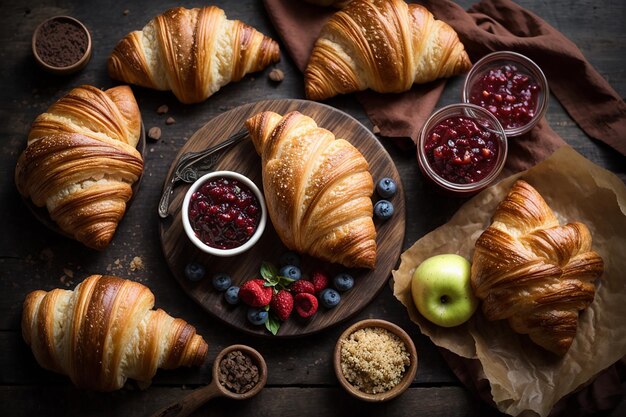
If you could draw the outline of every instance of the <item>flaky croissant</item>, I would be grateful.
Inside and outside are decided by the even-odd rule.
[[[173,94],[183,103],[197,103],[203,101],[229,82],[238,81],[248,73],[262,70],[271,63],[279,61],[279,47],[276,42],[240,21],[227,19],[223,10],[214,6],[200,8],[186,9],[181,7],[173,8],[154,18],[140,31],[132,31],[118,43],[108,60],[108,72],[111,77],[125,82],[159,90],[172,90]]]
[[[538,192],[526,182],[519,180],[514,185],[507,196],[497,207],[491,224],[477,240],[471,272],[471,283],[477,297],[482,300],[482,310],[488,320],[507,319],[515,332],[529,335],[532,341],[546,349],[559,355],[564,355],[571,345],[576,334],[579,312],[589,306],[595,295],[595,280],[603,273],[603,260],[591,247],[592,239],[588,229],[583,223],[572,223],[561,226],[550,208]]]
[[[353,145],[342,139],[336,139],[333,133],[318,126],[313,119],[295,111],[284,116],[268,111],[253,116],[246,123],[256,150],[262,159],[263,187],[269,215],[280,238],[288,248],[331,262],[341,264],[347,267],[359,267],[374,268],[376,260],[376,232],[372,218],[373,210],[370,198],[373,192],[373,182],[367,161]]]
[[[42,367],[69,376],[75,385],[82,388],[100,391],[111,391],[121,388],[129,377],[148,385],[158,368],[171,369],[181,366],[197,366],[203,363],[209,346],[196,332],[195,328],[181,319],[175,319],[160,309],[154,311],[154,294],[142,284],[112,276],[92,275],[72,290],[56,289],[48,292],[37,290],[28,294],[25,300],[22,318],[22,332],[24,339],[31,347],[37,361]]]
[[[313,50],[304,75],[306,97],[313,100],[322,100],[336,95],[369,89],[383,93],[396,93],[409,90],[414,83],[426,83],[442,77],[449,77],[467,71],[471,65],[469,58],[455,31],[447,24],[437,19],[423,6],[415,4],[407,4],[402,0],[354,0],[330,18],[323,28]]]
[[[131,89],[127,86],[120,86],[104,91],[91,86],[83,85],[72,90],[34,120],[28,139],[28,146],[18,159],[15,175],[16,187],[24,197],[30,198],[37,207],[46,206],[51,217],[63,231],[91,248],[104,249],[109,243],[126,209],[126,203],[132,195],[132,184],[137,181],[143,170],[143,159],[135,147],[138,143],[141,127],[141,116]]]

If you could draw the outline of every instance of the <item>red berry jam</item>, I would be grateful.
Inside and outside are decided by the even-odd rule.
[[[495,115],[505,129],[515,129],[527,125],[536,114],[538,98],[541,88],[529,75],[519,72],[515,65],[503,65],[484,74],[472,87],[470,92],[469,101],[486,109]]]
[[[486,177],[495,167],[500,149],[497,136],[471,118],[458,116],[451,116],[441,122],[430,130],[424,143],[425,154],[429,165],[439,176],[448,181],[457,184],[469,184],[477,182]]]
[[[221,249],[232,249],[240,246],[250,239],[256,230],[261,217],[261,208],[258,200],[249,187],[234,179],[219,177],[207,181],[191,196],[188,213],[191,226],[199,239],[210,247]]]

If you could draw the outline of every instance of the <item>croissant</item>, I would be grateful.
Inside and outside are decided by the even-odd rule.
[[[373,210],[371,199],[373,183],[368,164],[362,154],[346,140],[336,139],[333,133],[317,126],[314,120],[295,111],[284,116],[268,111],[256,115],[247,120],[246,125],[258,154],[262,157],[263,188],[269,215],[276,230],[283,243],[290,249],[311,255],[320,259],[350,267],[374,268],[376,260],[376,233],[372,218]]]
[[[26,198],[30,197],[37,207],[46,206],[51,217],[63,231],[91,248],[102,249],[108,245],[126,209],[126,203],[132,195],[132,184],[137,181],[143,170],[143,159],[135,147],[138,143],[141,126],[141,116],[131,89],[127,86],[119,86],[103,92],[95,87],[84,85],[72,90],[49,108],[34,121],[28,137],[28,146],[20,156],[16,168],[15,179],[18,190]]]
[[[472,65],[455,31],[443,21],[436,20],[425,7],[415,4],[407,4],[401,0],[353,0],[342,10],[334,14],[322,29],[311,55],[304,76],[306,97],[312,100],[322,100],[336,95],[369,89],[382,93],[396,93],[409,90],[414,83],[426,83],[442,77],[449,77],[467,71]]]
[[[550,208],[538,192],[526,182],[519,180],[514,185],[507,196],[497,207],[490,226],[483,232],[476,243],[471,272],[471,281],[474,292],[482,302],[482,311],[488,320],[507,319],[514,331],[528,335],[533,342],[558,355],[564,355],[571,345],[576,334],[579,312],[589,306],[595,295],[595,280],[603,273],[603,259],[591,249],[592,239],[588,229],[583,223],[572,223],[561,226]]]
[[[42,367],[69,376],[74,384],[81,388],[100,391],[111,391],[121,388],[129,377],[148,385],[158,368],[171,369],[181,366],[197,366],[203,363],[209,347],[200,335],[196,334],[195,328],[181,319],[174,319],[161,309],[153,310],[154,294],[142,284],[112,276],[92,275],[72,290],[56,289],[48,292],[37,290],[28,294],[24,302],[22,321],[22,332],[24,340],[30,345],[37,361]]]
[[[277,43],[239,20],[228,20],[223,10],[214,6],[200,8],[188,9],[180,7],[171,9],[153,19],[140,31],[132,31],[118,43],[108,60],[108,73],[113,78],[125,82],[163,91],[172,90],[174,95],[183,103],[197,103],[203,101],[231,81],[238,81],[248,73],[262,70],[270,64],[279,60],[279,47]]]

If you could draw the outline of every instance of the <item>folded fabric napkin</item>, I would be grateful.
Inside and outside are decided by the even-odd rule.
[[[491,51],[511,50],[524,54],[536,62],[545,72],[551,90],[571,116],[588,135],[604,142],[626,156],[626,104],[602,76],[589,64],[575,44],[539,17],[508,0],[484,0],[466,11],[450,0],[425,0],[421,2],[438,18],[450,24],[458,33],[473,62]],[[383,94],[367,91],[356,94],[373,124],[379,127],[384,137],[409,137],[415,141],[423,124],[432,112],[445,86],[445,79],[423,85],[415,85],[409,92],[398,94]],[[289,54],[300,70],[304,71],[314,44],[321,28],[336,9],[310,5],[301,0],[264,0],[269,15]],[[538,132],[533,131],[515,141],[507,167],[510,173],[527,168],[547,156],[564,142],[544,122]],[[524,155],[531,159],[525,160]]]
[[[450,0],[425,0],[420,2],[438,18],[450,24],[457,32],[473,62],[490,52],[501,50],[512,50],[528,56],[543,69],[551,90],[569,114],[590,137],[601,140],[626,156],[626,104],[610,85],[588,62],[575,44],[539,17],[509,0],[483,0],[466,11]],[[363,106],[373,124],[379,127],[384,137],[409,137],[415,142],[424,123],[435,107],[446,84],[444,79],[421,85],[414,85],[410,91],[399,94],[381,94],[370,91],[356,93],[356,97]],[[304,72],[314,44],[322,26],[337,9],[309,5],[302,0],[264,0],[266,9],[289,54],[299,69]],[[563,399],[554,407],[552,415],[582,416],[614,408],[624,396],[619,382],[625,379],[624,363],[619,363],[602,372],[590,385]],[[544,119],[528,133],[510,141],[504,176],[526,169],[546,158],[565,142],[548,125]],[[487,381],[479,378],[479,364],[444,351],[443,356],[462,382],[488,403],[491,399],[490,388]]]

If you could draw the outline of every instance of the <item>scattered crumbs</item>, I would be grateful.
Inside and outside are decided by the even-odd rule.
[[[66,276],[70,278],[72,278],[74,277],[74,273],[71,269],[65,268],[64,267],[63,271]]]
[[[177,122],[176,121],[172,116],[171,118],[171,116],[167,118],[165,122],[167,126],[168,125],[171,125]]]
[[[119,266],[121,263],[120,259],[116,259],[114,262],[114,265]]]
[[[161,135],[161,129],[158,127],[151,127],[148,132],[148,138],[154,140],[154,141],[158,141],[160,139]]]
[[[144,269],[144,265],[143,261],[141,257],[136,256],[131,260],[130,265],[130,270],[133,271],[142,270]]]
[[[271,81],[277,82],[281,82],[284,78],[284,73],[281,69],[274,68],[269,72],[268,76]]]
[[[169,110],[169,109],[167,105],[163,104],[158,107],[156,111],[158,115],[166,114]]]
[[[374,125],[372,129],[373,134],[377,135],[381,132],[379,127],[376,125]]]
[[[54,255],[53,251],[50,248],[46,248],[41,251],[39,256],[41,260],[46,262],[50,262],[53,260],[54,256]]]
[[[107,273],[108,272],[111,272],[112,270],[112,265],[110,264],[108,264],[106,268]]]
[[[123,15],[126,16],[130,13],[130,10],[128,9],[126,9],[123,11]]]
[[[154,148],[150,148],[149,152],[150,150],[150,152],[154,152]]]

